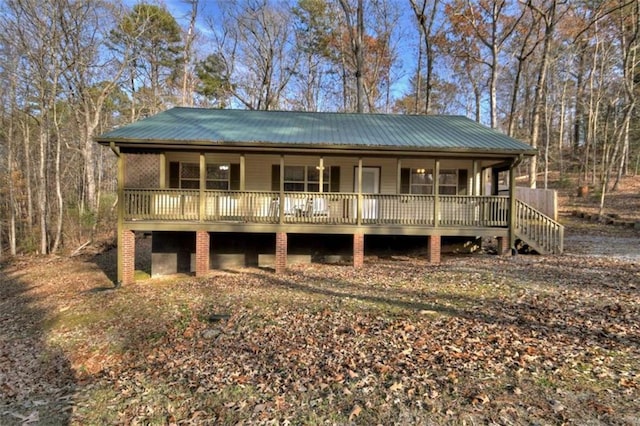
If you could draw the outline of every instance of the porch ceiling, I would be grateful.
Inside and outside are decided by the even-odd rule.
[[[327,113],[276,111],[223,110],[179,107],[169,110],[111,131],[96,138],[97,143],[105,144],[114,143],[122,148],[149,149],[201,149],[205,147],[262,150],[333,152],[340,153],[365,151],[383,153],[396,152],[401,155],[411,153],[451,153],[471,155],[535,155],[535,151],[528,145],[462,116],[429,116],[407,115]]]

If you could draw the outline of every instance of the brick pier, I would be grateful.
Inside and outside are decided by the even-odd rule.
[[[428,236],[427,244],[428,258],[429,262],[433,264],[439,264],[441,260],[441,236],[437,235]]]
[[[359,268],[363,267],[364,263],[364,234],[353,234],[353,264],[354,268]]]
[[[203,276],[207,274],[210,268],[209,262],[210,256],[210,234],[205,231],[196,231],[196,250],[195,273],[197,277]]]
[[[121,284],[126,285],[133,284],[135,280],[135,232],[131,230],[122,230],[122,280]]]
[[[287,263],[287,233],[276,233],[276,243],[275,270],[276,274],[281,274],[286,271]]]

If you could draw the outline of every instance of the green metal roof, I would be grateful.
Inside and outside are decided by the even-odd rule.
[[[462,116],[441,116],[304,112],[276,111],[228,110],[177,107],[108,132],[96,138],[98,142],[125,146],[134,143],[138,146],[142,143],[151,147],[155,144],[172,145],[269,145],[293,147],[371,149],[403,149],[423,151],[445,151],[498,152],[531,155],[536,153],[530,146]]]

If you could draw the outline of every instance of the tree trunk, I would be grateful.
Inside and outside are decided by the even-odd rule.
[[[422,4],[419,8],[415,0],[410,0],[411,6],[421,31],[421,42],[424,42],[424,52],[426,56],[425,96],[425,106],[424,113],[429,114],[431,110],[431,93],[433,76],[434,50],[431,40],[431,33],[437,10],[439,4],[439,0],[433,0],[431,11],[429,15],[425,15],[427,0],[423,0]],[[418,68],[419,72],[418,75],[416,99],[418,99],[419,94],[422,89],[421,84],[421,65],[420,61],[423,51],[420,47],[419,51]],[[419,111],[416,103],[416,113]]]
[[[527,51],[528,42],[533,33],[535,27],[537,28],[538,21],[535,21],[528,27],[517,58],[517,66],[512,89],[510,106],[510,110],[508,122],[508,135],[515,138],[515,128],[518,106],[518,96],[524,65],[528,58],[533,54],[538,43],[535,43],[535,46]]]
[[[24,161],[25,185],[27,200],[27,219],[26,217],[27,229],[29,234],[29,238],[33,238],[34,214],[34,205],[32,189],[32,180],[31,171],[32,167],[31,160],[30,144],[31,134],[30,129],[29,116],[25,115],[23,122],[23,138]]]
[[[364,112],[364,67],[363,48],[364,26],[364,10],[363,0],[358,0],[356,8],[356,18],[355,29],[352,20],[352,10],[348,0],[340,0],[340,4],[343,10],[347,27],[349,32],[351,48],[355,65],[356,93],[356,111],[360,113]]]
[[[358,0],[357,9],[357,35],[354,50],[356,61],[356,78],[357,94],[356,92],[357,100],[357,113],[364,113],[364,65],[363,48],[364,26],[364,10],[363,0]]]
[[[55,106],[53,107],[54,115],[53,119],[55,131],[56,143],[56,147],[54,167],[55,180],[56,196],[58,211],[55,230],[54,241],[51,249],[51,253],[56,253],[61,243],[63,220],[64,204],[61,186],[61,169],[60,165],[61,159],[61,135],[60,133],[58,119]]]
[[[563,85],[560,107],[559,130],[558,144],[559,164],[559,170],[560,180],[562,180],[564,173],[564,163],[563,146],[565,127],[566,100],[566,94],[567,84],[566,80]]]
[[[416,80],[415,84],[416,88],[415,92],[414,111],[415,114],[418,114],[420,111],[422,83],[422,53],[423,55],[422,43],[420,42],[418,49],[418,55],[416,71]],[[421,33],[420,38],[422,39],[423,35]]]
[[[545,91],[547,70],[548,69],[550,45],[555,29],[555,24],[556,0],[553,0],[549,9],[544,12],[534,7],[534,10],[540,14],[545,23],[545,34],[543,44],[543,49],[535,92],[532,115],[531,134],[531,147],[537,150],[539,137],[542,104]],[[537,159],[534,155],[529,162],[529,186],[536,189],[537,171]]]
[[[574,106],[574,117],[572,141],[572,148],[573,155],[577,157],[580,151],[581,133],[583,132],[584,114],[584,83],[583,85],[585,63],[586,47],[581,43],[576,45],[576,49],[578,53],[578,65],[576,69],[575,103]]]
[[[89,123],[85,123],[85,129],[83,129],[84,142],[82,151],[85,175],[84,177],[85,183],[85,198],[87,207],[90,212],[94,212],[97,208],[96,195],[95,167],[94,152],[93,130]]]
[[[190,0],[191,5],[190,20],[189,26],[186,34],[184,47],[183,68],[182,95],[182,106],[193,106],[193,97],[191,91],[189,88],[189,75],[190,77],[189,66],[191,65],[192,49],[192,44],[195,39],[195,28],[198,9],[198,0]]]
[[[490,94],[490,112],[491,128],[497,128],[497,90],[498,66],[498,49],[495,43],[492,46],[492,61],[490,69],[490,82],[489,86]]]
[[[48,119],[45,112],[40,123],[39,140],[38,193],[38,206],[39,218],[40,240],[40,253],[44,255],[48,254],[48,237],[47,220],[48,216],[47,201],[47,191],[48,193],[46,174],[46,169],[48,153]],[[42,105],[43,109],[47,109],[43,102]]]
[[[8,205],[7,207],[9,215],[8,237],[9,241],[9,253],[14,256],[17,254],[16,239],[16,207],[14,179],[14,174],[16,171],[15,162],[13,157],[14,153],[13,140],[15,136],[14,131],[15,110],[12,105],[9,120],[9,125],[7,131],[8,136],[7,141],[7,162],[8,184]],[[1,245],[2,238],[0,238],[0,243]]]

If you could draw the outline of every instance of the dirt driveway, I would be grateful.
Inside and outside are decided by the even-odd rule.
[[[566,217],[561,219],[566,228],[564,241],[565,253],[572,255],[602,256],[635,261],[640,261],[640,231],[633,229],[616,227],[611,225],[598,224],[572,217]]]

